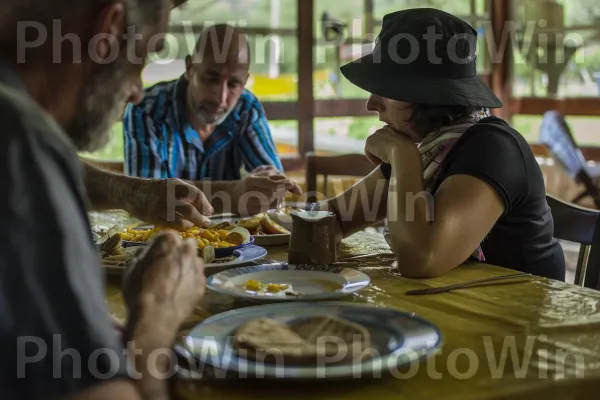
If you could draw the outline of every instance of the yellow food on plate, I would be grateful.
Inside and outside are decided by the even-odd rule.
[[[238,222],[238,226],[244,228],[251,232],[256,230],[260,227],[262,218],[264,214],[259,214],[250,218],[243,219]]]
[[[250,234],[254,236],[261,235],[267,235],[290,234],[290,231],[276,222],[266,214],[263,213],[253,217],[241,220],[237,224],[238,227],[244,228],[249,231]]]
[[[232,230],[225,229],[205,228],[194,227],[186,231],[179,232],[182,238],[186,239],[188,238],[196,240],[199,250],[209,245],[215,248],[223,248],[232,247],[248,243],[252,239],[250,234],[245,228],[237,227]],[[128,228],[119,234],[122,240],[134,242],[149,242],[155,235],[164,230],[164,228],[156,227],[151,229],[133,228]]]
[[[263,229],[263,231],[267,234],[290,234],[290,231],[285,228],[276,222],[272,220],[269,216],[265,214],[262,219],[261,221],[261,225]]]
[[[237,227],[232,230],[225,232],[225,240],[230,243],[240,244],[247,243],[251,240],[250,234],[248,230],[241,227]]]
[[[291,286],[287,284],[264,283],[254,280],[248,280],[245,285],[245,289],[251,291],[259,292],[260,291],[271,293],[278,293],[286,290]]]

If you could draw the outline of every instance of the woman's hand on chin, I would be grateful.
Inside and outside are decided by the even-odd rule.
[[[387,125],[378,130],[367,138],[365,145],[365,154],[367,157],[374,165],[378,165],[382,163],[391,163],[392,153],[398,149],[408,148],[417,151],[415,144],[406,136],[397,132]]]

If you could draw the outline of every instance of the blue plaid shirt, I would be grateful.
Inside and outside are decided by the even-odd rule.
[[[241,168],[250,171],[262,165],[272,165],[283,172],[262,106],[251,92],[244,90],[237,104],[225,121],[220,124],[204,143],[187,121],[185,104],[187,81],[183,76],[173,81],[162,82],[146,89],[144,101],[137,105],[129,104],[124,115],[125,174],[129,175],[150,178],[179,178],[189,180],[236,180],[241,179]]]

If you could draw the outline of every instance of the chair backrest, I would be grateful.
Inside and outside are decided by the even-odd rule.
[[[600,211],[579,206],[559,199],[547,193],[546,198],[551,211],[554,222],[554,238],[560,239],[581,244],[577,265],[575,280],[575,284],[600,290]]]
[[[586,161],[572,134],[572,133],[563,115],[556,111],[552,110],[545,113],[540,128],[540,142],[547,146],[555,160],[560,163],[571,176],[575,177],[582,172],[586,170]]]
[[[312,202],[317,200],[317,177],[323,174],[324,180],[323,194],[327,197],[327,190],[328,184],[327,180],[328,176],[343,176],[364,177],[371,173],[376,167],[362,154],[347,154],[332,156],[318,156],[313,153],[306,153],[306,168],[305,172],[306,186],[306,190],[308,194],[308,201]]]
[[[598,208],[600,208],[600,192],[593,179],[588,172],[586,160],[577,144],[567,123],[563,115],[555,110],[545,112],[540,129],[540,141],[549,149],[552,156],[565,170],[566,172],[578,182],[584,185],[585,190],[572,201],[576,202],[587,196],[591,196]]]

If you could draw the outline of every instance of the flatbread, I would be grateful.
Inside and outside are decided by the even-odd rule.
[[[316,358],[316,349],[300,336],[289,328],[289,326],[267,318],[259,318],[248,322],[240,327],[235,333],[234,346],[242,357],[266,363],[274,363],[280,365],[283,363],[306,363]]]
[[[327,356],[330,363],[347,363],[360,362],[366,357],[371,355],[372,348],[371,336],[369,330],[363,326],[351,321],[333,316],[329,315],[303,319],[292,322],[289,327],[309,343],[317,347],[319,353],[323,356]]]
[[[330,316],[325,316],[298,320],[289,325],[267,318],[261,318],[252,320],[241,326],[234,334],[234,346],[240,357],[262,362],[266,364],[287,365],[326,365],[357,362],[361,362],[369,351],[371,347],[371,339],[369,331],[362,326],[353,322]]]

